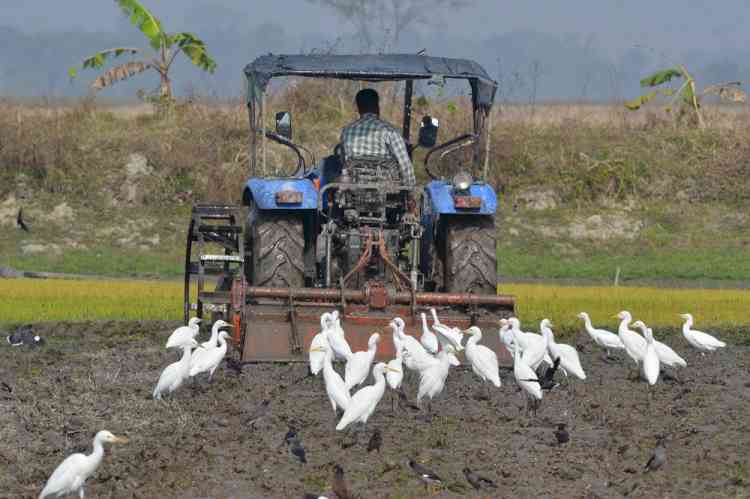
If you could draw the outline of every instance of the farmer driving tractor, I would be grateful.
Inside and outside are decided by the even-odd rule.
[[[404,139],[396,128],[388,122],[380,119],[379,98],[378,94],[375,90],[367,88],[359,91],[355,99],[360,118],[344,128],[341,135],[341,142],[343,149],[345,163],[352,159],[365,158],[387,160],[392,160],[397,164],[400,175],[400,183],[409,187],[414,187],[416,183],[414,169]]]

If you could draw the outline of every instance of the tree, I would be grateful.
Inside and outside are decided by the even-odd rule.
[[[669,112],[676,108],[678,118],[689,114],[693,116],[700,128],[705,128],[705,122],[701,109],[701,102],[704,97],[710,95],[717,95],[720,99],[732,102],[744,103],[747,97],[745,92],[740,87],[742,82],[736,81],[727,82],[707,86],[701,91],[697,90],[695,79],[682,64],[658,71],[641,80],[640,84],[642,88],[651,88],[654,89],[630,101],[625,102],[625,107],[630,110],[635,111],[659,95],[668,97],[669,101],[665,109]],[[681,78],[685,81],[677,88],[667,86],[672,80]]]
[[[391,43],[397,47],[403,33],[411,27],[419,25],[428,25],[435,21],[437,11],[449,8],[455,10],[466,7],[473,4],[473,0],[308,0],[308,2],[332,9],[342,18],[352,24],[357,32],[364,48],[368,50],[372,49],[376,41],[376,30],[380,30],[383,35],[384,46]]]
[[[188,57],[194,65],[205,71],[213,73],[217,65],[208,53],[204,42],[193,34],[188,32],[168,33],[164,30],[160,21],[137,0],[114,0],[133,25],[137,26],[147,39],[151,48],[154,52],[151,58],[132,60],[114,67],[101,74],[92,82],[91,87],[97,91],[149,70],[157,72],[160,77],[159,97],[163,101],[169,101],[172,97],[171,81],[169,77],[169,71],[176,57],[181,53]],[[117,47],[103,50],[83,60],[82,69],[102,69],[109,60],[125,55],[142,54],[142,50],[138,48]],[[74,67],[69,70],[70,77],[75,78],[78,69]]]

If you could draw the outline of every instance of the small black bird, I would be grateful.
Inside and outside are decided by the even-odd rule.
[[[24,345],[33,347],[44,344],[44,339],[34,333],[31,326],[23,326],[21,329],[6,337],[7,343],[12,346],[19,346]]]
[[[381,449],[382,441],[382,435],[379,429],[377,427],[373,433],[368,443],[367,449],[368,453],[376,449],[379,454]]]
[[[477,490],[481,489],[483,486],[491,488],[498,488],[495,482],[487,478],[477,474],[473,472],[467,467],[462,470],[468,482]]]
[[[354,499],[344,477],[344,473],[343,469],[340,465],[336,464],[334,467],[334,475],[332,483],[332,487],[333,491],[339,499]]]
[[[307,463],[306,457],[305,450],[301,443],[295,430],[291,428],[287,433],[285,438],[290,454],[295,458],[302,463]]]
[[[440,487],[444,484],[443,483],[442,479],[435,473],[429,470],[418,463],[414,460],[410,458],[409,463],[410,468],[418,475],[421,481],[425,484],[426,488],[431,486]]]
[[[554,382],[554,376],[559,366],[560,361],[560,357],[556,357],[553,362],[553,366],[547,368],[541,376],[538,376],[538,381],[542,390],[549,391],[560,385]]]
[[[657,445],[654,450],[653,454],[648,461],[645,466],[645,473],[651,471],[655,471],[661,467],[666,461],[666,450],[664,446],[665,441],[665,437],[659,437],[657,441]]]
[[[2,385],[3,390],[9,392],[7,393],[12,393],[13,390],[11,386],[4,382],[0,382],[1,387]]]
[[[559,445],[565,444],[569,441],[570,437],[568,432],[566,429],[566,423],[558,423],[557,429],[554,433],[555,436]]]
[[[24,222],[23,217],[23,210],[21,207],[18,212],[16,221],[18,227],[27,232],[31,231],[30,230],[26,223]]]

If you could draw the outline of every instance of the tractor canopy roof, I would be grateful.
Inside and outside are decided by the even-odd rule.
[[[248,102],[258,99],[265,90],[271,78],[279,76],[300,76],[368,81],[391,81],[440,78],[467,79],[471,85],[474,105],[487,110],[491,107],[494,100],[497,84],[486,72],[482,66],[472,60],[427,56],[412,54],[351,55],[273,55],[269,54],[258,58],[244,68],[248,84]]]

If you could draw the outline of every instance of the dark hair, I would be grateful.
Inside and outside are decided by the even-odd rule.
[[[368,112],[377,113],[379,112],[379,98],[378,94],[374,89],[366,88],[358,92],[355,99],[358,110],[361,115]]]

